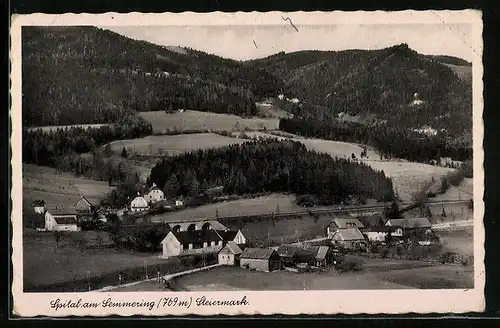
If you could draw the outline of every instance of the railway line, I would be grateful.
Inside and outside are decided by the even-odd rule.
[[[291,216],[301,216],[319,214],[351,213],[354,212],[382,212],[386,207],[391,205],[393,203],[381,203],[383,204],[367,205],[348,205],[340,206],[336,208],[334,207],[327,209],[316,209],[312,208],[304,211],[298,211],[277,213],[261,214],[256,215],[234,216],[220,217],[216,219],[218,220],[245,219],[256,219],[268,216],[277,217],[281,218]],[[461,200],[429,201],[425,203],[431,205],[460,204],[469,203],[470,200]],[[398,204],[403,211],[408,207],[419,206],[411,202],[403,202]],[[199,220],[205,220],[204,218]]]

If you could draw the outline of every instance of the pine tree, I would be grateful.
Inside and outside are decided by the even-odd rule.
[[[169,199],[176,197],[180,189],[180,186],[176,175],[174,174],[170,176],[170,177],[166,182],[163,189],[166,198]]]

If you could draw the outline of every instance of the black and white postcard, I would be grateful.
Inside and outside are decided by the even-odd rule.
[[[480,11],[467,11],[203,13],[18,15],[12,17],[11,41],[12,207],[13,286],[14,312],[20,316],[196,315],[291,314],[465,313],[484,310],[483,148],[482,19]]]

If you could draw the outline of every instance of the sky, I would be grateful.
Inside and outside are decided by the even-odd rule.
[[[468,24],[430,24],[364,25],[296,25],[298,32],[287,22],[281,25],[242,25],[224,26],[218,25],[196,26],[111,26],[101,27],[134,39],[147,41],[164,46],[179,46],[188,47],[224,57],[239,60],[245,60],[265,57],[282,51],[289,52],[305,50],[381,49],[406,42],[412,50],[425,54],[449,55],[462,58],[469,61],[473,60],[473,51],[470,45],[472,27]]]

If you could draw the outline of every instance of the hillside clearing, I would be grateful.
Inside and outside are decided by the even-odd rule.
[[[98,181],[76,177],[69,173],[58,173],[55,169],[29,164],[23,164],[23,205],[25,209],[30,208],[33,200],[42,199],[49,204],[56,204],[64,208],[73,206],[76,201],[83,195],[88,198],[91,202],[98,204],[107,194],[113,190],[106,182]]]
[[[112,151],[118,153],[125,147],[128,153],[132,154],[151,156],[171,156],[195,150],[204,149],[217,148],[233,144],[240,144],[247,140],[228,137],[212,133],[196,133],[194,134],[166,135],[158,136],[151,136],[135,139],[119,140],[110,143]]]
[[[192,110],[187,110],[181,113],[179,112],[167,114],[163,111],[140,112],[138,115],[153,125],[153,133],[160,134],[166,133],[174,131],[178,132],[189,131],[232,131],[255,130],[270,130],[277,129],[279,121],[277,118],[244,118],[236,115],[226,114],[219,114],[208,112],[204,112]]]
[[[433,178],[438,182],[440,177],[453,170],[449,168],[430,165],[402,160],[380,160],[380,156],[378,152],[371,147],[367,147],[367,152],[368,158],[360,159],[360,154],[363,149],[361,145],[351,143],[302,137],[291,134],[286,134],[286,137],[268,133],[258,132],[246,132],[247,137],[276,138],[283,141],[285,139],[297,141],[303,143],[308,149],[329,154],[336,157],[349,158],[354,153],[360,162],[364,163],[379,171],[383,171],[388,177],[392,178],[395,190],[402,201],[411,201],[414,193],[421,189],[427,183]]]

